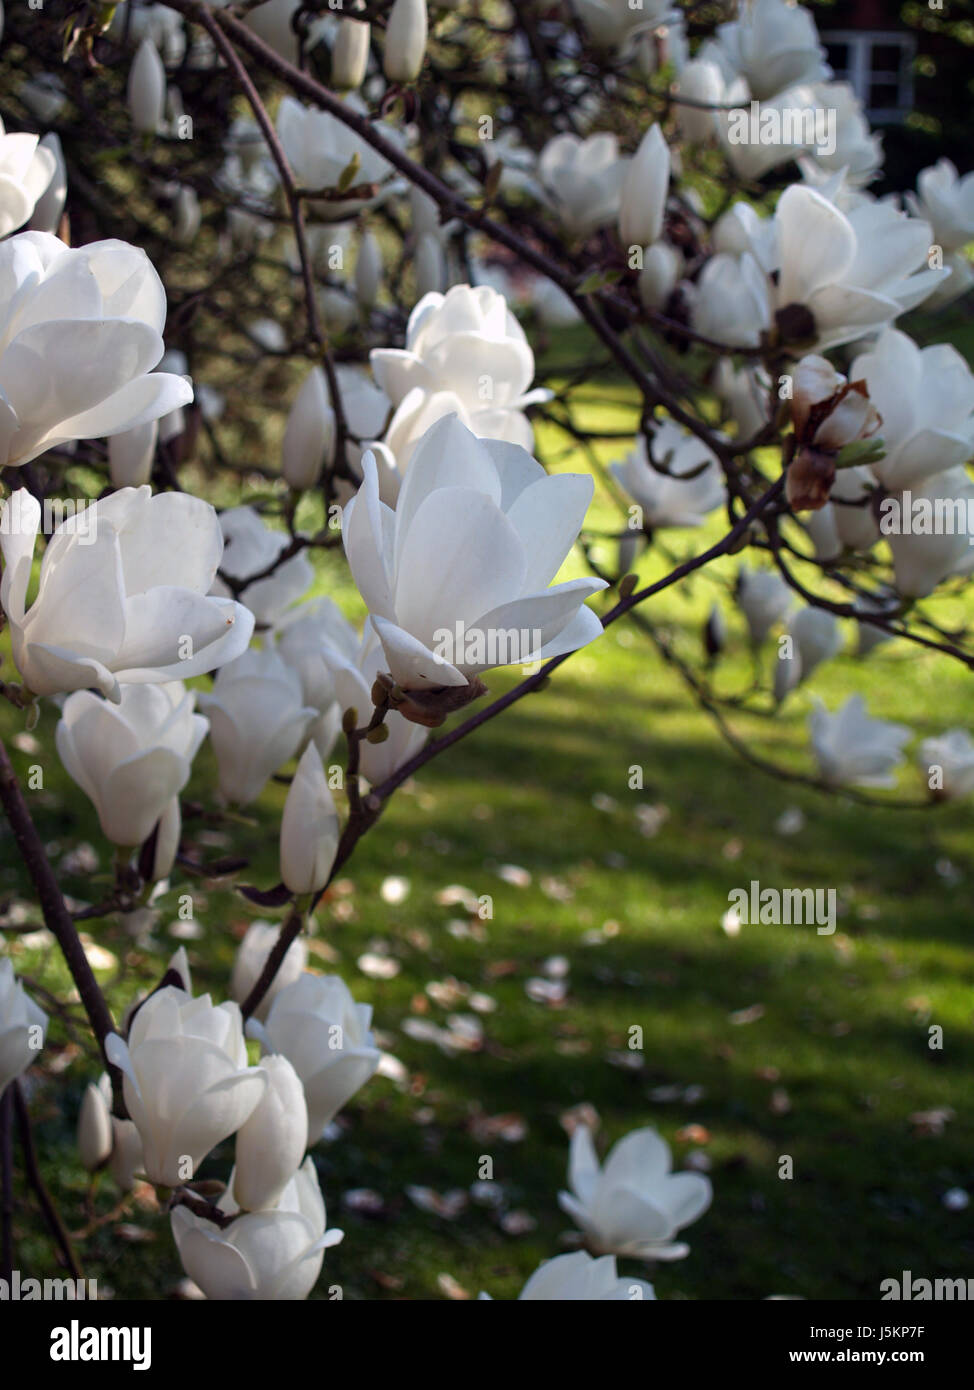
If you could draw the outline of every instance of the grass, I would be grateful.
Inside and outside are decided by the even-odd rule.
[[[974,1253],[969,1217],[944,1208],[945,1191],[971,1185],[969,1097],[972,1062],[971,805],[924,811],[865,808],[762,776],[735,757],[641,634],[621,624],[561,669],[550,685],[431,765],[395,799],[320,912],[310,944],[313,968],[341,972],[357,999],[371,1002],[383,1045],[408,1068],[408,1086],[375,1077],[343,1113],[339,1135],[314,1151],[332,1223],[346,1230],[345,1243],[328,1253],[316,1297],[339,1285],[345,1298],[444,1298],[452,1287],[511,1299],[538,1262],[558,1252],[569,1223],[556,1206],[568,1156],[564,1112],[584,1104],[598,1111],[602,1146],[640,1125],[655,1124],[672,1144],[676,1163],[709,1161],[714,1206],[688,1232],[691,1256],[652,1275],[660,1297],[689,1299],[878,1298],[880,1281],[905,1269],[927,1278],[965,1275]],[[122,1209],[106,1178],[90,1192],[72,1137],[82,1091],[99,1067],[74,1010],[53,1020],[43,1058],[30,1074],[30,1102],[45,1169],[89,1272],[122,1297],[168,1297],[182,1276],[164,1218],[144,1191]],[[911,724],[919,737],[970,722],[969,676],[962,669],[896,642],[862,660],[840,656],[811,682],[830,707],[861,689],[872,713]],[[27,794],[66,893],[91,901],[96,891],[73,864],[79,843],[94,847],[104,884],[112,862],[89,805],[64,774],[54,752],[52,710],[26,738],[22,714],[4,707],[0,723],[26,787],[29,767],[41,766],[44,786]],[[146,940],[111,919],[88,926],[98,972],[116,1012],[153,981],[187,929],[176,908],[186,884],[175,879]],[[716,682],[726,692],[749,687],[751,662],[728,592],[739,558],[655,601],[651,611],[685,656],[698,650],[702,620],[718,597],[732,629]],[[832,937],[803,926],[745,925],[735,938],[720,929],[730,892],[755,878],[764,886],[835,887],[842,916]],[[235,946],[257,910],[214,881],[197,891],[189,950],[195,989],[224,997]],[[187,840],[212,859],[231,849],[251,856],[250,882],[277,882],[276,831],[285,788],[271,783],[242,828],[186,825]],[[778,714],[743,711],[733,721],[757,750],[793,768],[810,769],[805,727],[812,696],[800,689]],[[472,1008],[426,986],[451,979],[492,999],[480,1050],[450,1053],[402,1031],[409,1017],[439,1024]],[[455,1220],[420,1209],[406,1188],[469,1189],[487,1157],[505,1196],[500,1212],[471,1203]],[[4,946],[28,980],[66,994],[65,972],[44,940],[10,933]],[[624,391],[607,387],[576,398],[579,417],[609,431],[633,424],[634,410]],[[0,831],[0,894],[16,916],[39,920],[8,832]],[[19,1209],[16,1231],[21,1268],[49,1272],[53,1255],[35,1217]],[[532,1001],[525,987],[555,955],[569,962],[569,992],[562,1007]],[[355,614],[358,602],[334,556],[324,556],[317,586]],[[493,900],[485,922],[436,899],[452,884]],[[204,799],[213,783],[212,753],[203,747],[187,795]],[[386,953],[399,968],[388,980],[368,975],[357,964],[364,954]],[[363,1187],[380,1194],[381,1210],[369,1216],[342,1198]],[[601,482],[591,525],[608,529],[615,518]],[[391,906],[381,894],[389,875],[408,879],[408,897]],[[805,826],[790,836],[776,828],[783,811],[799,807]],[[203,1175],[227,1176],[230,1145],[210,1158]],[[543,426],[542,455],[558,458],[565,441]],[[904,796],[921,793],[920,774],[910,766],[901,775]],[[679,556],[697,540],[679,532],[665,543]],[[943,1027],[943,1050],[927,1046],[931,1025]],[[490,693],[506,690],[512,677],[494,673]],[[778,1177],[784,1155],[793,1159],[793,1178]],[[632,1029],[642,1029],[642,1051],[628,1048]],[[630,790],[632,768],[642,769],[642,789]],[[942,1125],[912,1118],[940,1110]],[[556,466],[585,467],[577,452]]]

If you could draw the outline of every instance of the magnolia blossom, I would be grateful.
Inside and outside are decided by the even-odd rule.
[[[638,437],[633,451],[624,462],[611,464],[610,469],[622,488],[642,510],[644,527],[650,530],[671,527],[700,526],[707,514],[723,503],[725,492],[719,461],[706,445],[670,419],[665,419],[654,429],[649,456],[644,434]]]
[[[324,647],[323,658],[332,672],[337,710],[356,709],[361,724],[372,707],[371,690],[377,676],[385,669],[386,661],[382,645],[371,621],[367,618],[360,641],[356,640],[351,652],[344,651],[336,645]],[[405,718],[395,710],[390,710],[383,721],[389,733],[384,742],[375,744],[364,741],[359,746],[359,771],[371,785],[379,785],[422,748],[428,736],[425,727]]]
[[[266,1053],[281,1053],[291,1062],[304,1087],[308,1110],[308,1133],[313,1144],[337,1113],[376,1071],[381,1055],[369,1030],[373,1008],[367,1004],[356,1004],[341,977],[302,974],[297,981],[278,991],[264,1023],[251,1020],[247,1034],[258,1039]]]
[[[279,926],[256,920],[249,926],[235,956],[230,983],[230,995],[237,1003],[242,1005],[259,979],[268,957],[280,934]],[[284,988],[299,978],[307,963],[307,946],[300,935],[290,945],[273,980],[254,1014],[260,1020],[264,1020],[274,998]]]
[[[756,647],[764,641],[772,627],[786,615],[792,603],[792,592],[788,585],[777,573],[770,571],[753,571],[743,566],[738,576],[737,601],[746,619],[752,644]]]
[[[716,367],[712,381],[713,387],[727,408],[730,417],[736,425],[739,439],[749,440],[767,425],[773,407],[769,402],[771,386],[770,380],[763,368],[744,365],[736,369],[728,358],[722,357]]]
[[[155,685],[128,685],[122,688],[120,703],[114,705],[89,691],[76,691],[65,700],[56,732],[57,750],[66,770],[94,804],[104,835],[118,846],[135,846],[145,841],[189,779],[192,761],[207,731],[209,721],[193,712],[194,698],[179,681]]]
[[[722,230],[734,225],[741,240],[750,247],[737,256],[727,250],[713,258],[699,278],[692,316],[696,330],[729,343],[756,345],[773,322],[786,343],[815,342],[821,350],[854,340],[891,322],[901,313],[921,303],[950,272],[926,267],[931,231],[929,224],[899,212],[891,203],[866,200],[842,211],[820,191],[803,184],[793,184],[781,195],[773,220],[766,222],[740,204]],[[716,295],[723,303],[718,307],[711,302]]]
[[[216,514],[210,504],[179,491],[153,496],[148,486],[122,489],[89,505],[81,514],[66,517],[53,533],[43,554],[37,596],[28,611],[26,604],[34,547],[41,520],[41,506],[24,489],[12,495],[0,515],[0,543],[5,563],[0,599],[11,630],[14,660],[29,689],[40,696],[93,687],[117,704],[121,697],[120,683],[155,683],[199,675],[235,658],[247,645],[254,625],[251,615],[237,602],[207,595],[224,549]]]
[[[290,96],[285,96],[279,105],[276,128],[286,156],[296,179],[303,189],[311,191],[335,189],[353,160],[358,160],[353,181],[355,185],[383,183],[392,171],[388,161],[332,113],[303,105]],[[338,219],[359,212],[370,200],[359,198],[340,199],[321,202],[321,214],[327,218]],[[355,93],[345,98],[345,105],[357,114],[366,115],[366,108]],[[385,134],[394,137],[387,127]]]
[[[713,141],[717,136],[722,124],[722,118],[717,109],[732,102],[743,104],[747,101],[746,83],[727,80],[718,63],[698,57],[685,64],[674,83],[675,107],[675,118],[678,130],[685,141],[695,144],[703,144]]]
[[[717,27],[715,38],[703,46],[700,56],[718,64],[727,78],[744,77],[754,98],[764,101],[798,82],[814,82],[830,74],[811,11],[784,0],[751,0],[741,5],[738,19]]]
[[[0,956],[0,1094],[36,1060],[45,1040],[48,1017],[26,993],[21,982],[16,979],[11,960]]]
[[[505,442],[477,440],[455,417],[434,424],[417,447],[394,512],[380,501],[375,465],[370,453],[363,456],[365,482],[343,512],[343,539],[353,577],[368,606],[394,680],[406,691],[468,685],[472,678],[494,666],[537,661],[578,649],[602,634],[601,622],[583,601],[606,585],[601,580],[579,579],[548,587],[578,534],[595,486],[589,476],[566,474],[549,476],[525,450]]]
[[[509,308],[504,296],[489,286],[457,285],[445,294],[428,293],[410,313],[405,349],[374,349],[369,357],[377,383],[396,410],[384,440],[395,457],[399,476],[407,470],[419,439],[435,421],[455,412],[478,437],[504,439],[530,450],[534,441],[531,425],[523,409],[549,393],[530,391],[535,369],[534,356],[523,330]],[[398,488],[383,487],[383,498],[393,505]]]
[[[289,542],[285,533],[270,530],[251,507],[241,506],[220,513],[220,524],[225,546],[220,570],[238,586],[240,601],[261,625],[271,625],[279,620],[286,610],[306,593],[314,578],[314,570],[307,556],[302,551],[277,565],[278,558]],[[218,578],[210,592],[227,595],[231,591],[222,578]],[[245,582],[254,575],[252,583]]]
[[[861,695],[853,695],[832,715],[819,701],[809,718],[810,738],[822,778],[832,786],[855,785],[869,787],[893,787],[897,779],[893,769],[903,762],[902,748],[913,736],[908,727],[871,718],[867,713]]]
[[[562,133],[549,140],[540,154],[538,175],[546,200],[571,237],[584,238],[600,227],[614,223],[619,217],[623,189],[630,164],[629,160],[620,156],[618,138],[612,133],[599,133],[584,139],[570,133]]]
[[[326,1214],[314,1164],[310,1156],[291,1179],[274,1208],[243,1214],[223,1228],[193,1214],[184,1204],[174,1207],[171,1214],[172,1231],[184,1269],[209,1299],[233,1301],[298,1301],[307,1298],[319,1276],[325,1249],[340,1243],[344,1233],[337,1229],[326,1230]],[[215,1204],[223,1211],[234,1216],[239,1209],[231,1196],[232,1184]]]
[[[134,1016],[126,1042],[118,1034],[109,1034],[105,1042],[106,1060],[123,1071],[124,1100],[143,1143],[145,1170],[150,1181],[173,1188],[192,1178],[198,1165],[217,1144],[241,1127],[263,1097],[268,1077],[258,1068],[248,1066],[240,1010],[234,1002],[214,1006],[208,994],[195,999],[183,990],[168,985],[147,998]]]
[[[0,464],[19,465],[68,441],[110,435],[157,418],[193,399],[191,387],[177,376],[151,370],[162,358],[166,303],[163,285],[144,252],[117,240],[98,242],[73,250],[48,232],[23,232],[0,245]]]
[[[974,453],[974,376],[962,356],[950,344],[938,344],[920,349],[905,333],[886,329],[871,349],[854,360],[850,376],[865,381],[870,397],[882,417],[882,437],[886,456],[871,466],[878,479],[890,490],[910,488],[932,476],[966,462]]]
[[[617,1142],[600,1169],[591,1130],[582,1123],[572,1133],[569,1166],[570,1192],[559,1192],[558,1202],[584,1232],[589,1249],[596,1254],[671,1261],[687,1256],[690,1246],[673,1240],[679,1230],[696,1220],[711,1205],[712,1187],[707,1177],[693,1172],[673,1173],[669,1146],[652,1127],[633,1131]]]
[[[166,97],[166,72],[158,51],[151,39],[145,37],[140,44],[130,69],[127,90],[128,104],[133,127],[137,133],[154,135],[163,125]]]
[[[55,176],[58,161],[53,150],[42,145],[37,135],[28,133],[7,133],[0,119],[0,236],[5,237],[26,223]]]
[[[219,670],[211,692],[199,694],[199,703],[209,719],[211,740],[218,761],[220,794],[227,800],[243,807],[257,798],[269,778],[298,751],[315,710],[302,704],[301,680],[273,649],[251,649]]]
[[[283,1056],[269,1056],[261,1062],[260,1070],[266,1075],[268,1085],[258,1105],[237,1132],[235,1144],[235,1175],[233,1187],[233,1199],[243,1208],[254,1211],[275,1206],[300,1165],[308,1140],[308,1114],[302,1085],[290,1063]]]
[[[810,312],[819,346],[833,346],[859,338],[922,302],[948,272],[925,268],[931,239],[930,224],[904,215],[889,203],[867,201],[843,213],[818,192],[802,185],[791,185],[780,198],[774,219],[777,241],[776,267],[779,272],[773,299],[779,315],[795,304]]]
[[[331,80],[334,87],[341,91],[357,88],[362,84],[366,75],[370,53],[371,25],[352,18],[339,20],[331,50]],[[356,0],[353,9],[365,8],[361,0]]]
[[[974,172],[960,178],[956,167],[948,158],[941,158],[936,164],[925,169],[917,177],[917,195],[907,193],[906,200],[916,214],[929,222],[933,230],[933,240],[947,252],[959,252],[974,239]]]
[[[920,745],[917,756],[917,762],[931,790],[938,797],[944,799],[954,799],[969,795],[974,789],[974,741],[966,730],[952,729],[940,736],[926,739]]]
[[[614,1255],[606,1255],[596,1258],[583,1251],[574,1251],[543,1262],[527,1281],[518,1296],[518,1301],[636,1301],[646,1299],[654,1300],[656,1296],[652,1284],[636,1278],[619,1276]]]
[[[334,862],[340,835],[340,824],[322,764],[321,756],[313,742],[309,742],[300,760],[286,799],[281,821],[280,840],[280,861],[282,881],[291,892],[298,896],[317,893],[326,886]]]
[[[827,610],[806,605],[790,617],[786,637],[790,645],[779,650],[775,671],[774,686],[775,700],[782,701],[787,693],[806,680],[822,662],[838,654],[842,646],[842,635],[835,615]]]
[[[643,265],[638,278],[638,291],[642,304],[650,311],[664,310],[678,282],[684,263],[680,253],[665,242],[660,241],[644,250]],[[579,312],[571,305],[577,318]]]

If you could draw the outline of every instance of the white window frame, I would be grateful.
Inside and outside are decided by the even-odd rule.
[[[914,104],[914,86],[912,65],[916,52],[916,39],[914,35],[896,31],[862,30],[836,30],[820,33],[822,44],[845,44],[848,49],[848,67],[845,72],[837,74],[837,79],[849,82],[871,120],[879,122],[902,121]],[[876,82],[896,83],[899,101],[896,107],[874,107],[870,105],[871,85]],[[898,71],[876,70],[873,65],[873,49],[883,45],[899,47],[902,55]]]

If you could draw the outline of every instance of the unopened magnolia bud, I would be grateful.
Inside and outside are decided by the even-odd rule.
[[[113,1142],[111,1116],[108,1106],[100,1088],[92,1083],[86,1088],[80,1109],[78,1124],[78,1144],[82,1164],[91,1173],[104,1165],[111,1155]]]
[[[650,127],[629,164],[621,195],[619,222],[620,236],[624,246],[647,246],[657,241],[661,234],[670,173],[670,152],[660,126],[656,123]]]
[[[280,830],[280,863],[282,881],[297,896],[316,893],[325,887],[336,855],[340,831],[339,822],[320,756],[313,742],[309,743],[301,758],[285,802]]]
[[[127,91],[128,104],[133,126],[138,133],[155,134],[161,127],[165,110],[166,84],[165,70],[157,49],[150,39],[145,38],[140,45],[130,68]]]
[[[136,1172],[142,1171],[144,1167],[143,1145],[136,1126],[131,1120],[122,1120],[112,1117],[113,1144],[110,1165],[110,1171],[115,1182],[125,1192],[132,1188]]]
[[[371,28],[370,24],[349,18],[340,20],[332,50],[331,67],[332,85],[339,90],[345,91],[360,87],[365,77],[369,59]],[[356,4],[355,9],[362,8],[361,4]]]
[[[299,391],[288,417],[282,448],[282,473],[287,484],[297,491],[306,491],[315,486],[324,467],[332,462],[335,444],[335,416],[330,404],[327,382],[322,367],[312,368]]]
[[[428,22],[426,0],[395,0],[390,12],[386,29],[383,68],[386,77],[390,82],[405,83],[414,81],[421,69],[426,47],[428,32]]]
[[[174,201],[173,238],[182,245],[188,245],[194,240],[201,223],[201,212],[199,199],[194,189],[182,184],[177,193]]]

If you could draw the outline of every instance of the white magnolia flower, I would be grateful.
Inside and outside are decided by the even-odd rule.
[[[41,696],[94,687],[118,704],[121,683],[155,683],[201,675],[236,657],[248,644],[253,625],[251,615],[236,602],[206,596],[221,558],[223,543],[215,511],[209,504],[186,493],[170,492],[156,496],[146,487],[122,489],[95,502],[78,515],[66,517],[51,536],[41,561],[38,593],[28,611],[26,604],[34,547],[41,520],[41,505],[23,489],[12,495],[0,515],[0,543],[5,563],[0,599],[11,630],[14,660],[29,690]]]
[[[644,526],[649,529],[700,526],[710,512],[723,503],[725,495],[722,471],[716,456],[699,440],[670,419],[663,419],[654,430],[651,447],[651,459],[647,454],[646,438],[642,434],[637,438],[634,449],[624,462],[610,464],[610,470],[622,488],[642,510]]]
[[[240,506],[220,513],[220,524],[225,546],[221,564],[222,573],[239,585],[239,601],[253,614],[257,623],[268,626],[280,620],[286,610],[306,593],[314,578],[314,570],[306,554],[301,551],[278,565],[276,560],[289,544],[286,533],[270,530],[250,506]],[[218,578],[210,592],[229,595],[230,590],[222,578]]]
[[[792,604],[793,595],[788,585],[775,571],[754,571],[742,567],[739,574],[736,599],[746,619],[752,644],[757,647],[764,641],[772,627],[786,615]]]
[[[965,729],[952,729],[939,736],[926,739],[922,742],[918,751],[917,762],[930,787],[940,797],[953,799],[969,795],[974,789],[974,741]]]
[[[343,1234],[339,1229],[326,1230],[326,1213],[313,1160],[309,1157],[289,1182],[275,1208],[242,1214],[229,1225],[221,1228],[191,1212],[184,1204],[174,1207],[171,1214],[172,1231],[185,1272],[212,1301],[299,1301],[307,1298],[319,1276],[325,1249],[340,1243]],[[225,1213],[236,1214],[230,1186],[216,1203]]]
[[[964,467],[956,467],[934,475],[900,495],[894,494],[882,500],[879,507],[879,531],[888,540],[893,556],[896,590],[902,596],[915,598],[928,596],[946,577],[969,573],[974,566],[974,548],[971,544],[970,518],[974,515],[974,484]]]
[[[260,1068],[267,1078],[267,1086],[261,1100],[236,1134],[233,1193],[234,1201],[249,1212],[274,1207],[299,1168],[308,1143],[308,1114],[302,1085],[291,1064],[284,1057],[273,1055],[262,1060]]]
[[[620,237],[624,246],[646,247],[657,241],[661,235],[670,175],[670,151],[660,126],[654,123],[643,137],[635,154],[629,163],[621,195],[619,223]]]
[[[635,1129],[614,1146],[600,1169],[591,1130],[581,1123],[572,1133],[569,1166],[570,1192],[559,1192],[559,1205],[578,1224],[592,1253],[669,1261],[685,1257],[690,1247],[673,1239],[679,1230],[695,1221],[712,1204],[711,1182],[699,1173],[673,1173],[670,1148],[654,1128]]]
[[[579,579],[548,587],[578,534],[594,489],[591,477],[566,473],[549,477],[526,451],[512,444],[476,439],[457,419],[447,417],[432,427],[417,447],[393,512],[381,502],[373,456],[364,454],[365,482],[343,512],[343,538],[352,574],[369,609],[394,679],[404,690],[467,685],[471,678],[498,665],[533,662],[577,649],[601,635],[601,622],[583,601],[606,585],[599,580]]]
[[[583,1251],[574,1251],[543,1262],[527,1281],[518,1296],[518,1301],[636,1301],[656,1298],[652,1284],[636,1278],[619,1276],[614,1255],[607,1255],[596,1258]]]
[[[844,82],[827,82],[783,94],[793,106],[815,112],[821,110],[834,114],[834,150],[817,143],[809,149],[809,158],[825,173],[841,175],[846,185],[863,186],[871,182],[883,165],[882,137],[872,131],[860,101],[851,85]]]
[[[57,159],[52,149],[43,145],[37,135],[28,133],[7,133],[0,119],[0,236],[5,237],[26,223],[55,176],[57,168]]]
[[[323,759],[327,758],[341,729],[342,708],[338,703],[333,667],[353,658],[359,644],[358,633],[328,597],[319,597],[304,602],[292,608],[275,628],[273,634],[274,648],[300,678],[303,702],[318,712],[308,731]]]
[[[362,636],[349,653],[336,645],[324,648],[323,659],[332,672],[339,722],[343,711],[352,708],[357,711],[360,724],[364,723],[372,707],[371,690],[376,678],[386,668],[386,659],[382,646],[371,620],[367,618]],[[422,748],[428,736],[426,728],[405,718],[395,710],[389,710],[384,722],[390,736],[380,744],[360,743],[359,766],[361,774],[373,786],[378,786]]]
[[[318,108],[306,107],[290,96],[284,96],[278,110],[276,129],[286,156],[297,181],[302,188],[311,191],[335,189],[345,171],[357,156],[358,162],[353,184],[382,184],[392,172],[392,168],[384,157],[335,116]],[[359,212],[372,200],[359,198],[321,200],[320,211],[323,217],[337,219]],[[345,98],[345,105],[359,115],[367,115],[365,106],[355,93]],[[382,131],[392,139],[396,135],[387,127]]]
[[[674,83],[675,117],[678,131],[685,141],[692,144],[706,144],[716,139],[724,120],[717,108],[733,103],[745,104],[747,100],[746,86],[742,83],[728,80],[718,63],[697,57],[685,64]]]
[[[299,896],[317,893],[327,884],[340,838],[340,824],[322,764],[321,756],[313,742],[309,742],[302,755],[285,801],[280,830],[280,864],[282,881],[291,892]]]
[[[613,133],[599,133],[584,139],[570,133],[561,133],[547,142],[539,158],[538,175],[545,199],[572,238],[587,237],[598,228],[613,224],[619,217],[623,188],[631,160],[620,156],[618,138]]]
[[[817,666],[838,654],[842,646],[842,636],[836,616],[827,610],[806,605],[791,616],[786,636],[790,639],[790,648],[779,649],[774,678],[774,693],[776,701],[782,701],[786,694],[808,679]]]
[[[602,48],[625,48],[642,30],[658,27],[674,13],[673,0],[644,0],[638,5],[631,4],[629,0],[573,0],[572,9],[579,17],[595,43]]]
[[[504,439],[530,450],[534,434],[523,409],[548,393],[530,391],[535,369],[533,352],[521,327],[501,294],[489,286],[457,285],[445,294],[428,293],[410,314],[405,349],[373,349],[369,358],[379,388],[397,409],[384,440],[395,457],[399,476],[406,472],[418,440],[434,422],[456,412],[478,437]]]
[[[945,271],[925,268],[931,239],[931,227],[924,221],[907,217],[888,202],[864,202],[844,213],[812,188],[795,184],[786,189],[777,206],[774,221],[776,237],[775,264],[765,269],[778,271],[773,303],[779,312],[797,304],[811,312],[818,347],[833,347],[872,332],[923,301],[946,275]]]
[[[257,982],[280,933],[279,926],[256,920],[249,926],[235,956],[230,983],[230,995],[237,1003],[242,1005]],[[300,935],[291,943],[271,984],[254,1014],[260,1020],[264,1019],[276,994],[301,976],[307,961],[307,946]]]
[[[16,979],[11,960],[0,957],[0,1094],[37,1059],[46,1035],[47,1016],[26,993],[21,982]]]
[[[375,1072],[381,1056],[370,1030],[372,1006],[356,1003],[341,977],[303,973],[298,980],[277,992],[264,1023],[250,1021],[247,1034],[258,1039],[266,1053],[281,1053],[291,1062],[304,1087],[308,1110],[308,1132],[313,1144],[337,1113]]]
[[[853,695],[832,715],[819,701],[809,718],[810,737],[821,775],[831,786],[854,785],[869,787],[893,787],[897,779],[892,769],[903,762],[902,748],[913,736],[908,727],[871,718],[867,713],[861,695]]]
[[[974,239],[974,172],[959,177],[956,167],[949,159],[941,158],[936,164],[925,169],[917,177],[917,196],[907,193],[906,199],[916,215],[929,222],[933,230],[933,240],[947,252],[959,252]]]
[[[162,283],[144,252],[117,240],[98,242],[72,250],[52,234],[26,231],[0,244],[0,445],[0,465],[19,465],[67,441],[107,436],[159,417],[193,399],[191,387],[177,376],[151,370],[162,358],[166,300]]]
[[[65,700],[56,732],[57,751],[66,770],[94,804],[104,835],[118,846],[135,846],[145,841],[189,779],[192,761],[206,733],[209,721],[194,712],[194,697],[179,681],[155,685],[125,685],[118,704],[110,703],[88,690],[76,691]]]
[[[240,1010],[234,1002],[214,1006],[208,994],[194,999],[183,990],[168,986],[149,996],[134,1015],[126,1042],[115,1033],[107,1036],[105,1046],[107,1060],[122,1070],[125,1104],[142,1140],[146,1174],[152,1182],[173,1188],[192,1178],[198,1165],[217,1144],[239,1129],[260,1102],[268,1081],[261,1069],[248,1066]]]
[[[703,57],[718,64],[728,80],[738,77],[745,78],[752,95],[763,102],[799,82],[815,82],[830,74],[811,11],[784,0],[751,0],[740,6],[739,18],[718,26],[714,40],[707,42],[701,51]]]
[[[854,360],[849,379],[866,381],[870,398],[882,417],[881,433],[886,456],[872,466],[874,474],[891,490],[910,488],[935,474],[967,462],[974,453],[974,376],[962,356],[949,343],[938,344],[921,349],[905,334],[888,328],[868,351]]]
[[[301,680],[273,649],[251,649],[219,670],[211,692],[199,694],[199,703],[210,721],[210,737],[218,761],[220,794],[228,801],[244,807],[257,797],[270,777],[298,751],[315,711],[302,703]]]

